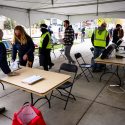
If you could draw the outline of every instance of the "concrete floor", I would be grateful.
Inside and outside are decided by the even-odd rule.
[[[90,82],[87,82],[84,76],[80,77],[76,82],[74,85],[72,92],[75,96],[77,100],[76,101],[70,100],[69,102],[66,110],[63,110],[64,106],[64,102],[58,99],[54,98],[53,98],[51,102],[52,108],[50,109],[48,108],[48,104],[45,103],[45,100],[39,101],[36,105],[36,106],[42,113],[47,125],[125,125],[125,93],[116,93],[109,91],[108,85],[113,84],[118,82],[117,78],[113,77],[109,83],[105,82],[109,76],[110,75],[105,75],[102,80],[103,81],[99,82],[99,78],[101,74],[102,73],[93,73],[94,77],[95,78],[91,78],[91,76],[89,76]],[[10,85],[5,84],[5,90],[2,90],[2,86],[0,84],[0,107],[5,106],[7,110],[6,111],[6,112],[0,115],[0,125],[11,125],[12,123],[13,113],[19,110],[19,109],[23,104],[24,102],[28,100],[30,101],[30,94],[24,91],[18,89]],[[85,43],[78,44],[73,46],[72,51],[72,55],[77,52],[81,52],[86,61],[90,63],[91,57],[92,57],[92,53],[90,51],[91,44],[89,39],[84,42]],[[58,56],[60,55],[59,51],[56,51],[56,59],[52,53],[52,55],[55,65],[51,71],[55,71],[57,72],[61,63],[66,62],[68,61],[63,58]],[[123,68],[121,68],[119,73],[120,73],[121,78],[123,82],[124,81],[125,71],[124,73]],[[43,68],[38,66],[38,58],[36,58],[36,60],[33,66],[39,68]],[[4,75],[1,71],[0,73],[0,77],[3,77]],[[116,88],[115,91],[120,91],[119,88]],[[38,98],[38,95],[33,97]],[[110,88],[113,89],[114,92],[114,88]],[[79,71],[80,73],[80,68]]]

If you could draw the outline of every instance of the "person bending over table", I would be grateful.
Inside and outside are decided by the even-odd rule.
[[[6,54],[7,56],[6,52],[6,48],[2,41],[3,33],[3,32],[0,28],[0,67],[3,72],[9,76],[13,76],[17,74],[15,72],[11,72],[11,70],[8,65],[7,60]],[[4,112],[5,111],[5,107],[1,107],[3,108],[0,108],[0,114]]]
[[[12,44],[13,44],[12,49],[12,60],[15,61],[17,53],[18,52],[19,59],[19,63],[21,66],[25,66],[28,65],[28,67],[32,67],[34,59],[34,52],[35,46],[33,42],[31,37],[27,34],[23,27],[19,25],[17,25],[14,30],[14,36]]]

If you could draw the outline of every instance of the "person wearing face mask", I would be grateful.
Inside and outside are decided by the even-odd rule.
[[[35,47],[31,37],[28,35],[22,26],[19,25],[15,27],[14,32],[14,36],[12,44],[13,44],[12,49],[12,60],[15,61],[17,53],[18,52],[19,59],[19,63],[21,66],[25,66],[28,65],[28,67],[32,67],[34,59],[34,51]]]
[[[50,54],[52,46],[51,43],[51,38],[50,33],[47,28],[47,25],[45,24],[41,24],[40,26],[42,34],[40,38],[39,49],[39,58],[40,66],[43,66],[44,70],[48,71],[48,70],[52,68],[52,66],[53,66],[55,65],[51,62],[51,58]]]

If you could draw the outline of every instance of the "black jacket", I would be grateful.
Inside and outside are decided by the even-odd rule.
[[[64,36],[64,40],[63,38],[64,42],[64,45],[72,45],[74,40],[74,31],[71,25],[69,26],[65,29]]]
[[[3,60],[7,60],[6,55],[6,50],[5,46],[1,41],[0,44],[0,62],[1,64]]]
[[[14,45],[12,47],[12,58],[15,62],[17,51],[18,51],[19,58],[22,59],[25,54],[29,55],[28,56],[29,61],[33,59],[34,57],[34,53],[33,55],[35,47],[31,37],[30,37],[27,35],[26,34],[27,42],[25,45],[21,45],[19,41],[17,39]]]

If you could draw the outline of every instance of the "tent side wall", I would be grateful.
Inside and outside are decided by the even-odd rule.
[[[71,16],[69,16],[70,21],[73,25],[75,23],[82,22],[84,20],[92,19],[105,18],[125,18],[125,11],[120,11],[122,12],[117,12],[113,13],[115,12],[100,13],[99,12],[98,17],[95,13],[93,14],[86,14],[88,15],[84,14]]]
[[[35,11],[31,11],[30,14],[31,25],[39,21],[40,20],[46,19],[55,18],[62,20],[64,20],[68,19],[68,16],[56,14],[50,13],[41,12]]]
[[[10,18],[16,21],[20,24],[21,24],[27,27],[31,27],[29,26],[39,21],[40,20],[45,19],[56,18],[62,20],[68,19],[68,16],[57,14],[42,12],[34,11],[30,11],[25,9],[11,8],[13,7],[0,6],[0,15],[2,15]],[[30,17],[30,22],[29,20]],[[29,15],[28,13],[29,11]]]
[[[23,25],[28,27],[29,26],[28,15],[27,10],[19,9],[10,7],[6,7],[2,6],[2,8],[0,5],[0,15],[2,15],[10,18],[14,20]]]

